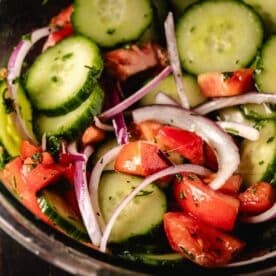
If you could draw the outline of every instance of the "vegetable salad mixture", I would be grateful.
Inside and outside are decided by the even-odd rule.
[[[1,68],[0,141],[0,179],[9,191],[38,218],[60,231],[85,244],[130,260],[153,265],[176,265],[189,261],[205,267],[218,267],[245,258],[247,251],[254,249],[275,250],[275,221],[276,213],[275,192],[276,146],[276,33],[276,10],[274,1],[234,0],[178,1],[154,0],[118,0],[114,1],[76,0],[51,19],[49,25],[22,36],[22,40],[14,48],[6,68]],[[267,13],[271,22],[267,25]]]

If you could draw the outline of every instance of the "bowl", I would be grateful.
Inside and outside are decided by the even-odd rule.
[[[221,274],[225,273],[239,275],[237,274],[270,275],[276,272],[276,252],[265,251],[251,252],[244,260],[219,268],[208,270],[187,262],[180,267],[173,268],[161,267],[155,267],[129,262],[118,257],[102,253],[94,249],[83,245],[55,230],[37,219],[26,209],[7,191],[2,183],[0,183],[0,227],[8,234],[19,243],[35,254],[52,264],[65,270],[70,273],[78,275],[134,275],[159,274],[173,273],[177,274],[181,272],[203,274],[209,272],[216,274]],[[13,48],[18,42],[23,34],[30,32],[30,31],[48,24],[50,18],[54,15],[63,7],[69,4],[72,1],[56,1],[52,0],[46,1],[30,0],[26,1],[18,0],[0,0],[0,67],[6,66],[8,58]]]

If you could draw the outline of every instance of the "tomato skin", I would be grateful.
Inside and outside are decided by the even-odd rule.
[[[73,5],[69,5],[68,7],[64,9],[57,15],[51,19],[51,21],[50,25],[54,27],[62,27],[71,23],[71,16],[73,12]]]
[[[273,204],[275,200],[275,191],[271,184],[266,182],[261,182],[254,184],[249,187],[242,193],[240,193],[238,197],[240,201],[240,212],[245,213],[251,215],[255,215],[263,212],[270,208]]]
[[[183,173],[180,181],[176,179],[173,188],[174,196],[180,207],[184,211],[204,222],[214,227],[227,231],[231,231],[233,228],[238,214],[239,208],[239,200],[233,197],[211,189],[200,180],[199,177],[194,174],[188,173]]]
[[[207,267],[217,267],[226,264],[238,253],[244,248],[245,243],[228,234],[222,232],[182,213],[176,212],[169,212],[164,215],[164,226],[165,232],[172,249],[192,261],[200,265]]]
[[[137,127],[140,133],[141,139],[144,139],[148,141],[155,142],[156,140],[156,136],[158,132],[158,131],[162,126],[163,125],[158,122],[149,120],[147,121],[141,122]]]
[[[224,72],[226,73],[217,72],[203,73],[198,76],[198,83],[200,87],[202,94],[207,97],[235,96],[249,91],[254,88],[253,73],[253,69],[249,68],[241,69],[233,72]]]
[[[16,196],[21,203],[35,215],[42,220],[47,223],[51,223],[47,216],[43,214],[38,204],[36,195],[34,191],[30,188],[22,174],[22,170],[23,162],[21,158],[17,157],[8,163],[3,170],[0,171],[0,178],[1,180],[9,191]]]
[[[115,170],[125,173],[141,176],[147,176],[168,167],[168,164],[160,157],[158,148],[153,144],[144,141],[138,140],[140,141],[135,141],[124,145],[117,157],[115,161]]]
[[[23,140],[21,143],[20,148],[20,155],[23,160],[24,160],[29,157],[31,157],[35,154],[38,154],[42,152],[42,151],[41,147],[36,146],[32,144],[28,141],[27,140]]]
[[[159,144],[163,145],[169,149],[169,151],[175,151],[182,155],[183,157],[188,159],[191,163],[201,165],[204,163],[204,152],[203,147],[204,143],[202,139],[198,136],[192,132],[188,131],[178,128],[170,126],[162,126],[159,130],[156,138]]]

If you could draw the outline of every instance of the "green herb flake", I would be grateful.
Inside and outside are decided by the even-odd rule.
[[[42,161],[42,154],[40,153],[34,153],[31,157],[32,160],[36,163],[41,163]]]
[[[109,28],[111,29],[107,29],[106,33],[110,35],[114,34],[116,31],[116,29],[114,28]]]
[[[4,93],[3,95],[2,102],[4,106],[5,110],[6,115],[7,114],[10,114],[15,111],[15,107],[14,100],[10,98],[6,98]]]
[[[58,77],[56,76],[52,76],[51,79],[51,81],[56,83],[57,81],[58,83]]]
[[[195,260],[195,255],[191,252],[186,249],[182,246],[180,246],[180,248],[182,251],[189,259],[194,260]]]
[[[22,40],[27,41],[31,41],[31,34],[26,34],[22,35]]]
[[[223,79],[223,81],[225,81],[233,76],[233,72],[224,72],[222,73]]]
[[[275,136],[272,136],[268,138],[266,142],[268,144],[273,142],[275,138]]]
[[[264,164],[264,160],[262,160],[258,162],[259,165],[263,165]]]
[[[178,182],[181,182],[183,178],[184,177],[180,174],[177,174],[175,175]]]
[[[65,61],[69,59],[73,56],[73,53],[69,53],[64,55],[63,55],[61,59],[63,60],[61,61]]]
[[[235,129],[229,128],[225,128],[225,131],[231,134],[235,135],[239,135],[239,131],[238,131]]]
[[[145,196],[149,195],[153,193],[153,191],[150,191],[142,190],[135,196],[138,197]]]

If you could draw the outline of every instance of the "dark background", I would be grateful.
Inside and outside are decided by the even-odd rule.
[[[44,276],[69,276],[72,274],[69,274],[52,265],[49,264],[37,256],[30,252],[24,248],[10,237],[4,232],[0,229],[0,275],[11,276],[35,275]]]

